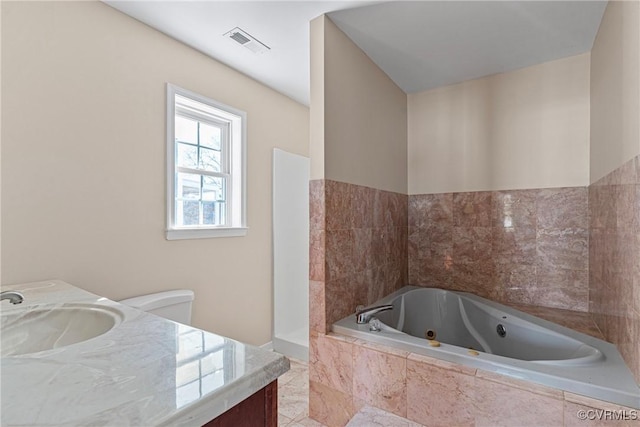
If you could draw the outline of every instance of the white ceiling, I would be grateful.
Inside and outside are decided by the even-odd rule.
[[[372,1],[188,1],[154,1],[132,0],[124,1],[102,0],[107,4],[136,19],[226,64],[305,105],[309,105],[309,21],[324,13],[355,6],[374,4]],[[235,27],[239,27],[271,48],[267,53],[257,55],[223,35]]]
[[[535,64],[590,51],[607,1],[396,1],[384,3],[377,1],[148,1],[137,0],[123,1],[104,0],[107,4],[228,65],[305,105],[309,104],[309,21],[325,13],[404,90],[410,93]],[[271,48],[267,53],[257,55],[222,35],[235,27],[241,28]]]
[[[607,1],[412,1],[389,3],[330,13],[330,18],[383,70],[407,93],[416,92],[537,64],[590,51],[606,6]]]

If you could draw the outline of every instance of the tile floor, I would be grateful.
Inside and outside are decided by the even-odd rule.
[[[278,426],[298,427],[301,426],[316,427],[314,426],[322,427],[323,425],[308,417],[308,411],[309,401],[308,396],[309,382],[308,367],[306,362],[300,361],[289,357],[291,367],[290,370],[278,378]]]
[[[308,417],[308,367],[306,362],[290,358],[291,369],[278,379],[278,425],[290,427],[325,427],[324,425]],[[421,427],[421,425],[376,408],[365,406],[348,422],[347,427]]]

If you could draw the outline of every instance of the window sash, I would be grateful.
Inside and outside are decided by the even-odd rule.
[[[206,113],[182,106],[176,98],[175,105],[175,117],[181,117],[192,120],[198,123],[197,144],[175,140],[175,128],[173,137],[174,143],[174,160],[177,155],[178,144],[188,145],[197,148],[198,166],[201,160],[201,148],[215,150],[201,144],[200,123],[218,128],[221,132],[220,147],[220,164],[221,172],[211,171],[200,167],[192,168],[175,165],[173,216],[173,228],[178,229],[229,227],[232,213],[233,187],[232,176],[229,172],[230,168],[230,130],[231,124],[228,120]],[[224,206],[225,211],[224,221],[216,225],[204,224],[203,211],[203,200],[199,200],[199,219],[197,225],[178,224],[178,202],[185,200],[177,196],[178,173],[186,173],[198,175],[223,178],[226,180]]]
[[[195,168],[182,167],[176,166],[176,172],[187,173],[198,175],[203,175],[207,176],[216,177],[226,178],[229,180],[231,179],[231,175],[227,173],[217,172],[211,171]]]

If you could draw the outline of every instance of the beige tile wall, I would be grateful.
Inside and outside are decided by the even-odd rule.
[[[310,184],[310,299],[310,326],[312,331],[324,333],[332,323],[355,311],[357,305],[368,305],[407,284],[407,195],[329,180],[312,180]]]
[[[329,334],[331,324],[352,312],[358,303],[369,304],[407,283],[397,271],[408,265],[409,282],[428,285],[450,274],[451,280],[440,286],[466,282],[447,269],[460,265],[468,267],[469,277],[483,271],[480,263],[487,263],[489,280],[478,286],[471,282],[464,289],[512,303],[547,305],[586,311],[589,288],[587,278],[589,233],[609,236],[592,243],[592,258],[594,248],[602,251],[590,274],[609,274],[609,279],[633,277],[618,283],[610,279],[607,286],[618,286],[620,301],[611,298],[616,292],[607,291],[608,299],[600,304],[601,318],[630,364],[637,360],[637,329],[624,327],[637,325],[638,265],[638,235],[637,228],[640,194],[637,182],[623,176],[633,170],[637,180],[639,163],[637,160],[609,180],[604,188],[574,188],[445,194],[410,197],[334,181],[316,180],[311,182],[310,373],[310,417],[329,425],[344,425],[363,405],[370,405],[426,425],[450,425],[453,420],[461,425],[575,425],[596,425],[576,419],[577,410],[582,408],[611,409],[617,406],[556,390],[346,337]],[[555,310],[554,314],[577,317],[585,331],[600,336],[585,312]],[[446,255],[448,249],[451,256],[441,258],[436,270],[425,275],[415,266],[434,254]],[[600,201],[602,211],[595,216],[592,208],[590,226],[587,205],[592,199]],[[408,225],[408,252],[402,253],[403,221]],[[381,278],[394,277],[393,283],[375,281],[373,271],[382,271]],[[599,221],[619,225],[621,229],[602,231]],[[505,401],[516,402],[507,413],[499,412]],[[616,314],[623,303],[629,315],[623,318]],[[508,216],[513,230],[505,230],[504,223]],[[526,276],[528,266],[537,274]],[[626,182],[633,188],[611,183]],[[622,275],[625,268],[637,272]],[[512,281],[500,282],[500,277],[507,277]]]
[[[586,187],[564,188],[409,195],[409,235],[408,242],[409,284],[466,291],[500,302],[559,308],[580,311],[588,311],[588,192]]]
[[[640,383],[640,155],[636,157],[589,186],[590,231],[589,296],[589,309],[606,340],[615,344],[635,376],[636,381]]]

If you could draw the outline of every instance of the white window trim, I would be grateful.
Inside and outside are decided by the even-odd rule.
[[[246,148],[247,130],[247,113],[177,86],[167,83],[167,125],[166,134],[167,144],[166,161],[167,171],[166,236],[167,240],[175,240],[220,237],[234,237],[245,236],[248,230],[247,223],[247,182],[246,177],[247,155]],[[228,202],[232,214],[231,221],[233,225],[229,226],[212,226],[184,227],[176,228],[174,219],[175,209],[175,175],[176,171],[175,158],[175,95],[180,95],[214,107],[241,118],[241,129],[231,129],[233,142],[229,148],[230,157],[229,161],[233,161],[230,171],[240,168],[239,179],[233,179],[231,183],[232,188],[228,188],[228,194],[232,195]],[[241,156],[233,155],[234,147],[241,150]],[[241,197],[235,195],[240,191]],[[237,135],[239,130],[241,137]]]

